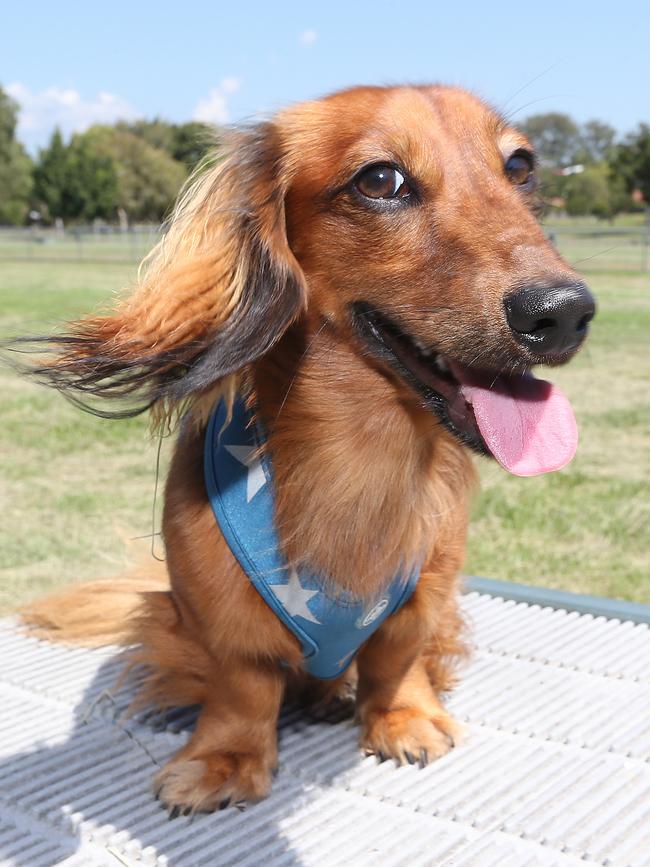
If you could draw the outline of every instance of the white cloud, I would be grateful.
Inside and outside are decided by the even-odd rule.
[[[193,112],[193,119],[218,125],[230,122],[230,113],[228,97],[239,90],[241,86],[241,80],[233,76],[223,77],[218,87],[211,89],[207,96],[199,100]]]
[[[239,90],[241,86],[241,80],[238,78],[233,76],[222,78],[220,86],[223,92],[228,94],[233,93]]]
[[[316,30],[312,29],[307,29],[300,34],[299,38],[299,42],[304,45],[311,45],[315,43],[318,38],[318,34]]]
[[[5,89],[20,105],[18,128],[18,137],[31,148],[45,144],[54,128],[58,126],[65,135],[86,129],[94,123],[111,123],[120,119],[134,119],[138,114],[125,99],[103,90],[90,99],[85,99],[76,89],[53,86],[37,92],[19,82],[12,82]]]

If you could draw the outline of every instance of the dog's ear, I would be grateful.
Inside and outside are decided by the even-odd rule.
[[[71,323],[67,333],[30,341],[32,350],[56,353],[51,360],[28,369],[36,378],[65,392],[73,401],[102,416],[119,417],[134,415],[160,402],[173,404],[206,390],[257,359],[269,350],[306,305],[305,278],[289,247],[285,229],[284,199],[289,180],[282,165],[278,131],[272,122],[234,133],[216,165],[201,168],[180,198],[165,236],[146,263],[137,288],[107,315],[90,317]],[[106,409],[98,408],[92,396],[110,398],[119,402]]]

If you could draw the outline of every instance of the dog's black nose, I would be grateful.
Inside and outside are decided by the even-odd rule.
[[[561,355],[577,348],[586,335],[588,326],[595,313],[595,301],[587,287],[581,281],[562,285],[532,285],[519,290],[504,301],[508,323],[516,339],[537,355]]]

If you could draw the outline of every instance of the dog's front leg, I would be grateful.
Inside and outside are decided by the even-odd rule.
[[[215,669],[213,682],[208,687],[209,698],[203,704],[196,730],[187,744],[157,775],[154,783],[158,798],[175,814],[179,812],[211,811],[241,801],[256,801],[268,794],[277,760],[277,720],[284,689],[284,676],[275,666],[237,659]]]
[[[460,728],[445,710],[434,690],[429,672],[431,649],[435,644],[435,635],[425,615],[427,589],[421,581],[411,601],[395,615],[387,620],[362,649],[357,658],[359,679],[357,699],[357,714],[362,727],[361,746],[366,752],[376,754],[380,759],[393,758],[401,763],[405,762],[425,764],[449,751],[460,734]]]

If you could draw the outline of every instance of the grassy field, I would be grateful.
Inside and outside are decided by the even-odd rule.
[[[45,589],[73,580],[117,572],[124,559],[124,538],[150,532],[156,451],[147,434],[147,423],[143,418],[116,423],[100,420],[78,411],[54,393],[19,379],[14,373],[0,366],[0,507],[4,518],[0,527],[0,612]],[[62,320],[97,305],[132,277],[132,270],[124,267],[71,264],[0,264],[0,334],[45,333]]]
[[[599,298],[599,313],[589,345],[573,364],[551,374],[572,400],[581,430],[581,445],[575,462],[562,472],[534,479],[515,479],[487,461],[480,461],[482,488],[475,505],[466,571],[474,574],[650,602],[650,352],[650,276],[619,269],[618,263],[601,248],[601,255],[589,260],[589,281]],[[0,366],[0,509],[0,611],[4,612],[44,590],[73,580],[117,573],[125,560],[125,540],[150,533],[157,445],[149,440],[144,419],[109,423],[83,414],[52,393],[26,382]],[[0,262],[0,334],[44,333],[64,319],[98,304],[133,277],[134,266],[112,264]],[[147,538],[134,546],[146,552],[151,543]],[[163,462],[169,444],[163,443]]]

